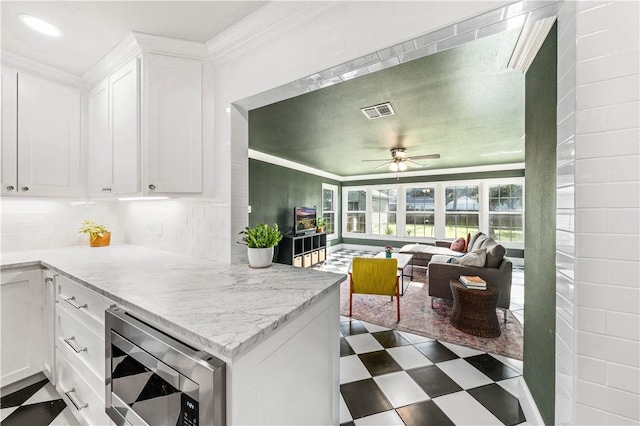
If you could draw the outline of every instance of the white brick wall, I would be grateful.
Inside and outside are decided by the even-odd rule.
[[[569,243],[559,248],[558,258],[570,259],[575,251],[575,280],[567,262],[560,262],[557,296],[557,345],[556,424],[637,424],[640,420],[640,137],[640,68],[639,63],[640,23],[640,3],[636,1],[565,2],[559,17],[558,151],[559,179],[565,197],[575,191],[575,206],[558,203],[559,224],[570,224],[563,232],[574,235],[574,247]],[[568,174],[560,180],[560,170],[568,171],[575,155],[575,185]],[[575,145],[574,155],[564,145]],[[576,218],[571,230],[572,214]]]

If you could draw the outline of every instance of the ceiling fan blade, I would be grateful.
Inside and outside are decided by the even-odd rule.
[[[364,160],[360,160],[363,162],[375,162],[386,161],[390,161],[387,159],[366,159]]]
[[[440,154],[426,154],[428,155],[423,155],[411,156],[408,158],[413,159],[435,159],[440,158]]]
[[[406,162],[409,163],[410,163],[419,167],[428,167],[428,165],[418,163],[410,159],[407,159]]]
[[[388,161],[384,163],[375,167],[374,170],[381,168],[388,165],[392,163],[394,161]]]

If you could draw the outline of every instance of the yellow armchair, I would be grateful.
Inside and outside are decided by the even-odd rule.
[[[352,317],[352,301],[354,293],[361,294],[367,294],[391,296],[392,300],[394,295],[396,296],[397,306],[397,321],[400,321],[400,290],[397,259],[393,258],[367,258],[353,257],[352,262],[351,269],[349,273],[350,279],[350,289],[349,316]]]

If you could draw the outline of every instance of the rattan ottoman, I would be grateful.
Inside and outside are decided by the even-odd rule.
[[[451,325],[460,330],[466,333],[480,337],[491,338],[499,337],[502,334],[496,313],[497,302],[499,297],[499,290],[495,287],[488,285],[486,290],[469,289],[456,280],[450,280],[450,286],[453,297],[454,304],[450,320]]]

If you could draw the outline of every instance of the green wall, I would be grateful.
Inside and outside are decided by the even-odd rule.
[[[526,74],[525,105],[526,158],[525,198],[525,249],[526,253],[525,282],[524,377],[546,425],[554,424],[555,396],[555,273],[556,225],[556,146],[557,24],[552,30]]]
[[[326,183],[338,186],[338,194],[337,207],[341,206],[341,186],[340,182],[333,180],[275,165],[257,160],[249,159],[249,204],[252,210],[249,216],[249,225],[254,226],[261,222],[269,224],[277,223],[283,233],[287,233],[293,225],[293,206],[316,206],[319,214],[322,207],[322,184]],[[339,238],[335,240],[328,241],[328,245],[338,245],[343,241]],[[340,229],[340,215],[338,211],[336,229]]]

